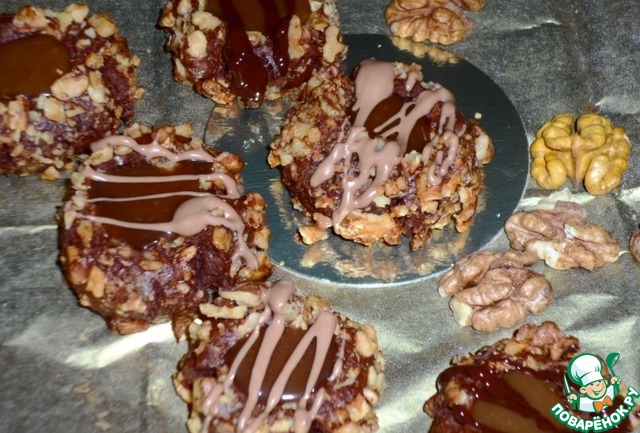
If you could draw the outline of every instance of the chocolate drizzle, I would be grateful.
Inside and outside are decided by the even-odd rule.
[[[71,69],[71,56],[68,48],[53,36],[41,34],[10,41],[0,45],[0,96],[15,96],[19,95],[34,96],[50,92],[50,88],[55,81]]]
[[[303,330],[289,327],[285,327],[281,337],[278,341],[268,362],[266,374],[258,392],[258,404],[266,404],[268,396],[273,388],[279,375],[283,371],[295,348],[301,345],[306,334]],[[299,363],[292,372],[290,377],[283,391],[281,398],[282,402],[298,400],[303,397],[315,358],[316,345],[314,340],[308,347]],[[236,375],[234,383],[244,394],[248,396],[253,367],[257,364],[259,352],[263,346],[265,335],[268,328],[263,326],[259,328],[259,337],[243,359]],[[331,375],[338,351],[337,343],[332,340],[320,374],[314,385],[314,389]],[[226,364],[231,365],[241,347],[248,343],[249,337],[245,337],[236,344],[225,356]]]
[[[316,388],[325,380],[334,381],[341,372],[342,364],[342,350],[338,351],[334,335],[337,324],[336,316],[328,311],[321,311],[307,331],[287,328],[283,309],[293,292],[293,285],[287,281],[281,281],[261,293],[265,308],[252,332],[238,343],[235,349],[227,355],[226,360],[231,365],[226,379],[222,384],[203,380],[202,387],[205,394],[202,411],[206,415],[201,433],[207,433],[211,418],[218,413],[218,400],[233,384],[246,394],[247,399],[236,426],[236,431],[246,433],[256,432],[269,414],[279,403],[295,402],[294,431],[300,433],[309,431],[326,394],[323,388]],[[290,346],[286,353],[277,353],[286,345]],[[262,408],[259,415],[255,416],[257,406]]]
[[[424,85],[418,82],[418,75],[409,72],[405,82],[405,92],[413,92],[415,86],[420,86],[418,94],[413,100],[395,95],[396,78],[398,71],[395,64],[373,60],[365,60],[359,66],[355,79],[355,93],[356,99],[351,112],[351,128],[340,136],[331,153],[319,166],[310,178],[310,186],[316,187],[333,177],[340,163],[344,164],[343,192],[339,208],[333,211],[333,224],[338,224],[353,210],[365,208],[371,204],[379,194],[377,190],[387,179],[404,154],[413,151],[421,152],[423,164],[429,167],[427,180],[430,185],[440,185],[453,166],[459,151],[459,138],[465,131],[464,125],[456,131],[456,121],[457,111],[453,94],[439,84]],[[440,117],[433,129],[427,116],[438,106]],[[353,179],[348,176],[352,173],[357,173]],[[354,160],[358,165],[355,169]]]
[[[357,176],[352,179],[347,176],[343,176],[342,183],[343,195],[338,208],[332,213],[333,224],[339,224],[349,212],[355,209],[367,207],[378,194],[378,188],[388,177],[392,169],[399,161],[400,148],[398,143],[394,141],[385,143],[378,138],[371,138],[363,127],[354,127],[349,130],[346,140],[341,137],[339,141],[343,144],[334,146],[331,154],[321,163],[311,179],[310,183],[312,187],[318,186],[323,182],[330,179],[334,174],[334,170],[337,163],[342,160],[351,162],[353,154],[357,155],[361,169]],[[375,176],[373,181],[369,181],[371,176]]]
[[[94,153],[109,147],[125,146],[144,157],[141,162],[128,166],[116,166],[107,173],[94,169],[88,160],[79,171],[88,180],[88,202],[95,206],[95,213],[81,216],[86,219],[103,224],[107,233],[116,239],[122,240],[135,247],[144,249],[154,244],[164,237],[193,236],[209,226],[223,226],[235,233],[236,240],[233,258],[242,257],[250,268],[257,269],[259,261],[244,240],[244,224],[242,218],[226,200],[240,198],[236,182],[230,175],[213,172],[214,157],[202,149],[174,153],[155,142],[148,145],[140,145],[134,139],[124,136],[113,136],[98,141],[91,147]],[[213,183],[224,186],[225,194],[215,194],[202,187]],[[161,159],[152,164],[151,158]]]
[[[230,88],[245,104],[253,106],[261,103],[272,75],[276,73],[282,76],[286,74],[289,68],[288,37],[289,26],[293,16],[297,16],[301,24],[305,24],[311,13],[309,0],[207,0],[204,10],[226,22],[226,45],[224,56],[231,80]],[[262,57],[254,50],[247,32],[260,32],[267,38],[273,52],[273,60],[276,71],[270,71]]]

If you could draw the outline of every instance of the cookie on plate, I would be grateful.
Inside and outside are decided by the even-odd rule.
[[[311,225],[299,229],[302,240],[309,244],[328,237],[326,229],[331,228],[337,234],[365,245],[380,241],[393,245],[400,243],[404,235],[411,238],[411,249],[418,249],[426,243],[434,229],[441,229],[452,221],[459,232],[467,230],[475,213],[484,177],[482,167],[493,158],[492,140],[477,121],[466,119],[456,108],[454,95],[438,83],[424,82],[420,66],[377,61],[370,58],[359,65],[353,78],[339,77],[328,80],[305,92],[287,114],[278,137],[271,145],[269,160],[271,166],[280,168],[282,181],[293,197],[293,205],[311,219]]]
[[[338,23],[338,14],[334,0],[295,0],[284,2],[280,1],[210,0],[195,2],[180,0],[170,0],[164,5],[159,25],[170,36],[165,47],[174,57],[174,77],[177,81],[191,85],[199,93],[221,104],[228,104],[237,100],[246,107],[255,108],[265,100],[275,99],[285,95],[295,97],[301,87],[313,76],[321,79],[338,74],[346,52],[346,46],[342,43]]]
[[[237,155],[204,149],[200,140],[191,138],[191,126],[149,128],[136,123],[124,131],[125,135],[108,137],[92,144],[93,153],[71,177],[70,195],[61,212],[61,261],[69,284],[83,305],[102,315],[110,328],[124,334],[144,329],[151,323],[173,320],[177,330],[194,318],[199,304],[210,302],[217,289],[228,287],[243,281],[264,280],[270,275],[271,265],[266,254],[270,232],[265,223],[265,202],[259,194],[250,192],[243,195],[239,177],[244,164]]]
[[[13,14],[0,14],[0,140],[0,174],[25,174],[43,172],[45,178],[57,178],[60,170],[66,168],[78,155],[88,153],[91,143],[116,131],[123,121],[128,121],[134,116],[134,101],[142,97],[144,92],[137,84],[136,68],[140,59],[130,53],[127,41],[119,32],[116,23],[106,14],[89,15],[89,8],[83,4],[72,4],[59,12],[26,5]]]
[[[204,318],[193,323],[189,330],[190,339],[188,352],[181,360],[174,381],[177,392],[190,407],[189,432],[239,432],[376,432],[378,426],[374,408],[384,388],[383,358],[378,346],[376,334],[371,326],[359,324],[334,311],[324,300],[316,296],[298,296],[291,281],[279,281],[272,284],[248,283],[222,292],[212,303],[200,306]]]

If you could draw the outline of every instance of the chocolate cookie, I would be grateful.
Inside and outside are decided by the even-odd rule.
[[[577,338],[565,335],[554,322],[545,322],[540,325],[528,324],[522,326],[514,334],[513,338],[507,338],[485,347],[470,355],[454,359],[451,366],[440,374],[437,380],[437,393],[426,402],[424,409],[433,419],[429,432],[434,433],[555,432],[569,432],[573,431],[558,421],[550,410],[558,404],[568,407],[566,388],[570,386],[564,377],[568,370],[569,362],[579,353],[580,343]],[[640,413],[637,405],[631,414],[615,427],[606,431],[631,432],[640,427]],[[622,402],[624,395],[618,395],[614,400],[614,405],[597,414],[591,414],[567,409],[577,420],[596,415],[604,417],[611,414]],[[609,371],[602,371],[603,376],[610,377]],[[577,392],[572,386],[571,392]]]
[[[0,56],[3,60],[0,64],[0,174],[26,174],[47,171],[42,177],[53,178],[80,154],[88,153],[91,143],[116,131],[121,125],[121,121],[128,121],[134,116],[134,101],[142,97],[144,91],[137,86],[136,68],[140,59],[130,53],[126,39],[120,34],[114,21],[104,13],[89,16],[89,8],[83,4],[72,4],[59,13],[32,6],[24,6],[14,14],[0,14]]]
[[[337,10],[334,0],[250,1],[240,0],[234,1],[210,0],[195,2],[180,0],[171,0],[164,6],[159,24],[169,36],[165,48],[172,53],[174,61],[174,77],[177,81],[191,85],[199,93],[221,104],[227,104],[238,99],[244,106],[252,108],[260,105],[264,99],[275,99],[284,95],[295,96],[303,84],[313,77],[321,79],[338,74],[340,65],[345,56],[346,46],[342,44],[338,24]]]
[[[281,281],[270,285],[248,283],[227,291],[222,291],[216,300],[200,307],[205,318],[192,324],[189,330],[189,350],[179,363],[179,370],[174,376],[175,388],[183,400],[189,404],[191,415],[187,425],[190,432],[263,431],[294,432],[377,432],[377,418],[373,410],[384,387],[383,360],[373,328],[353,322],[335,311],[321,298],[314,296],[303,297],[296,294],[292,282]]]
[[[400,243],[403,235],[411,237],[411,248],[415,250],[427,242],[433,229],[441,229],[454,219],[457,231],[466,231],[475,213],[484,176],[482,166],[493,158],[493,142],[477,121],[466,119],[456,108],[454,95],[439,84],[424,82],[418,66],[367,60],[360,65],[353,79],[341,77],[328,80],[306,92],[287,114],[278,137],[271,145],[269,165],[281,168],[282,181],[292,195],[294,206],[310,218],[313,225],[299,229],[303,241],[309,244],[328,236],[325,230],[331,227],[340,236],[367,245],[380,241],[393,245]]]
[[[239,176],[244,164],[238,156],[202,148],[200,140],[192,139],[190,126],[164,127],[153,130],[135,123],[123,135],[105,138],[92,145],[93,153],[72,176],[70,196],[64,205],[61,218],[61,261],[69,284],[83,305],[102,315],[110,328],[124,334],[146,328],[148,324],[172,319],[177,329],[195,315],[199,304],[210,302],[217,289],[229,287],[242,281],[263,280],[270,276],[271,265],[267,257],[269,230],[265,223],[263,198],[257,193],[242,194]]]

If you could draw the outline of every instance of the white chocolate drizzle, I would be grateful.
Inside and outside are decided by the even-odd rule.
[[[310,179],[310,186],[317,187],[334,176],[342,160],[344,177],[342,187],[342,198],[338,208],[332,214],[333,223],[338,224],[352,211],[369,206],[379,194],[378,189],[388,178],[393,169],[401,160],[407,149],[410,134],[419,119],[429,114],[438,103],[442,103],[438,129],[431,137],[426,137],[426,143],[422,150],[422,160],[424,164],[430,164],[427,180],[430,185],[436,186],[441,184],[444,177],[454,164],[459,148],[459,140],[466,128],[462,127],[460,131],[455,132],[456,114],[455,98],[452,93],[438,84],[419,84],[424,88],[414,101],[405,102],[398,112],[381,125],[375,128],[374,133],[382,135],[382,139],[376,138],[370,139],[364,126],[369,116],[377,105],[393,95],[394,81],[397,75],[397,67],[392,63],[384,62],[368,59],[360,64],[355,80],[355,92],[356,100],[352,108],[356,115],[351,129],[344,133],[344,128],[330,155],[321,163]],[[419,74],[411,71],[406,78],[405,87],[408,92],[419,82]],[[352,170],[352,157],[357,153],[359,174],[352,180],[349,174]],[[433,151],[437,149],[440,143],[445,144],[432,156]],[[398,137],[394,140],[388,139],[394,134]]]
[[[316,340],[316,349],[310,374],[306,383],[304,395],[297,402],[294,417],[294,433],[307,433],[324,400],[325,392],[322,388],[316,391],[310,409],[306,409],[314,386],[319,377],[330,347],[337,324],[337,319],[334,314],[328,311],[321,311],[312,325],[308,329],[279,374],[268,396],[264,410],[252,419],[252,414],[257,406],[260,390],[266,375],[269,362],[284,331],[286,323],[283,308],[293,293],[293,284],[288,281],[279,281],[269,289],[262,292],[262,300],[265,307],[255,327],[233,361],[226,378],[221,384],[205,379],[201,385],[205,396],[202,405],[202,410],[205,417],[200,433],[208,433],[212,417],[219,413],[219,399],[231,387],[242,362],[258,339],[261,327],[270,319],[272,319],[265,332],[251,375],[246,403],[238,419],[235,431],[239,433],[256,433],[266,418],[281,400],[288,382],[294,370],[313,341]],[[328,380],[335,381],[341,371],[344,343]]]
[[[186,180],[222,181],[227,193],[220,196],[204,192],[182,191],[123,198],[114,198],[98,197],[90,199],[90,203],[140,201],[171,197],[180,195],[193,197],[183,202],[176,210],[171,221],[159,223],[140,223],[124,221],[118,219],[86,214],[82,215],[83,218],[99,223],[132,229],[174,233],[184,236],[193,236],[209,226],[223,226],[236,233],[236,242],[232,256],[233,260],[241,256],[248,267],[255,269],[259,267],[258,259],[247,244],[244,238],[245,225],[241,217],[232,206],[225,202],[225,198],[235,199],[240,197],[237,183],[231,176],[220,173],[185,175],[153,176],[129,176],[111,175],[98,172],[90,164],[88,159],[78,171],[86,178],[100,182],[123,183],[151,183],[174,182]],[[125,146],[148,158],[160,157],[172,162],[189,161],[215,162],[215,158],[203,149],[194,149],[179,153],[175,153],[155,142],[142,146],[129,136],[111,136],[95,142],[91,150],[95,152],[107,147]]]

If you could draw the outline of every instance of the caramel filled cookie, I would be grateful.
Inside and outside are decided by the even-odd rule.
[[[103,13],[90,16],[88,7],[83,4],[72,4],[59,13],[36,7],[24,6],[14,14],[0,14],[0,140],[0,174],[24,174],[44,172],[43,178],[58,178],[58,170],[64,169],[78,155],[88,153],[91,143],[116,131],[123,121],[128,121],[134,116],[134,101],[142,97],[144,92],[138,85],[135,71],[140,59],[130,53],[126,39],[119,32],[117,26],[110,17]]]
[[[270,230],[265,224],[264,199],[257,193],[242,193],[240,179],[243,162],[238,156],[202,148],[201,141],[191,138],[191,128],[186,126],[151,129],[135,123],[123,135],[108,137],[92,144],[92,154],[72,176],[70,195],[63,208],[61,220],[61,260],[68,282],[81,304],[102,315],[110,328],[124,334],[144,329],[151,323],[173,320],[177,331],[197,313],[197,305],[210,302],[218,289],[232,286],[238,282],[267,279],[272,268],[266,254]]]
[[[450,366],[439,375],[437,381],[437,393],[426,402],[424,409],[433,419],[429,433],[473,433],[570,432],[575,431],[562,424],[550,410],[557,405],[570,408],[567,397],[577,391],[575,386],[571,387],[565,376],[569,371],[570,362],[579,353],[580,343],[577,338],[565,335],[554,322],[544,322],[540,325],[526,324],[519,328],[512,338],[506,338],[466,356],[454,358]],[[625,419],[608,431],[617,432],[631,432],[640,427],[640,413],[637,404]],[[611,415],[622,402],[625,395],[620,394],[614,398],[612,406],[596,414],[581,412],[576,410],[566,411],[579,420],[590,419],[594,414],[603,418]],[[599,378],[612,376],[607,368]]]
[[[336,5],[333,0],[312,1],[308,0],[269,0],[265,1],[249,0],[204,0],[196,2],[181,0],[171,0],[164,6],[159,24],[169,36],[165,48],[172,53],[174,61],[174,77],[177,81],[191,85],[199,93],[223,105],[238,100],[245,106],[251,108],[257,107],[266,99],[275,99],[285,95],[294,97],[305,83],[314,76],[321,79],[340,73],[339,65],[345,57],[346,47],[341,41]]]
[[[220,293],[217,299],[200,307],[205,317],[193,323],[189,330],[189,351],[181,360],[174,381],[177,392],[190,407],[191,415],[187,425],[190,432],[306,432],[374,432],[378,430],[377,418],[373,410],[384,388],[383,360],[373,328],[353,322],[335,311],[321,298],[314,296],[300,296],[295,293],[293,283],[280,281],[271,285],[248,283]]]
[[[401,243],[403,235],[411,238],[411,249],[416,250],[426,243],[434,229],[441,229],[453,220],[458,231],[466,231],[476,211],[479,193],[484,177],[482,166],[493,158],[493,147],[491,139],[477,121],[466,119],[456,108],[454,95],[440,84],[424,82],[419,66],[366,60],[358,67],[353,79],[340,77],[325,81],[316,87],[305,92],[287,114],[278,137],[271,145],[269,162],[272,167],[280,167],[282,181],[293,197],[293,205],[311,219],[312,225],[299,229],[303,242],[310,244],[327,237],[326,229],[331,228],[337,234],[365,245],[380,241],[393,245]]]

